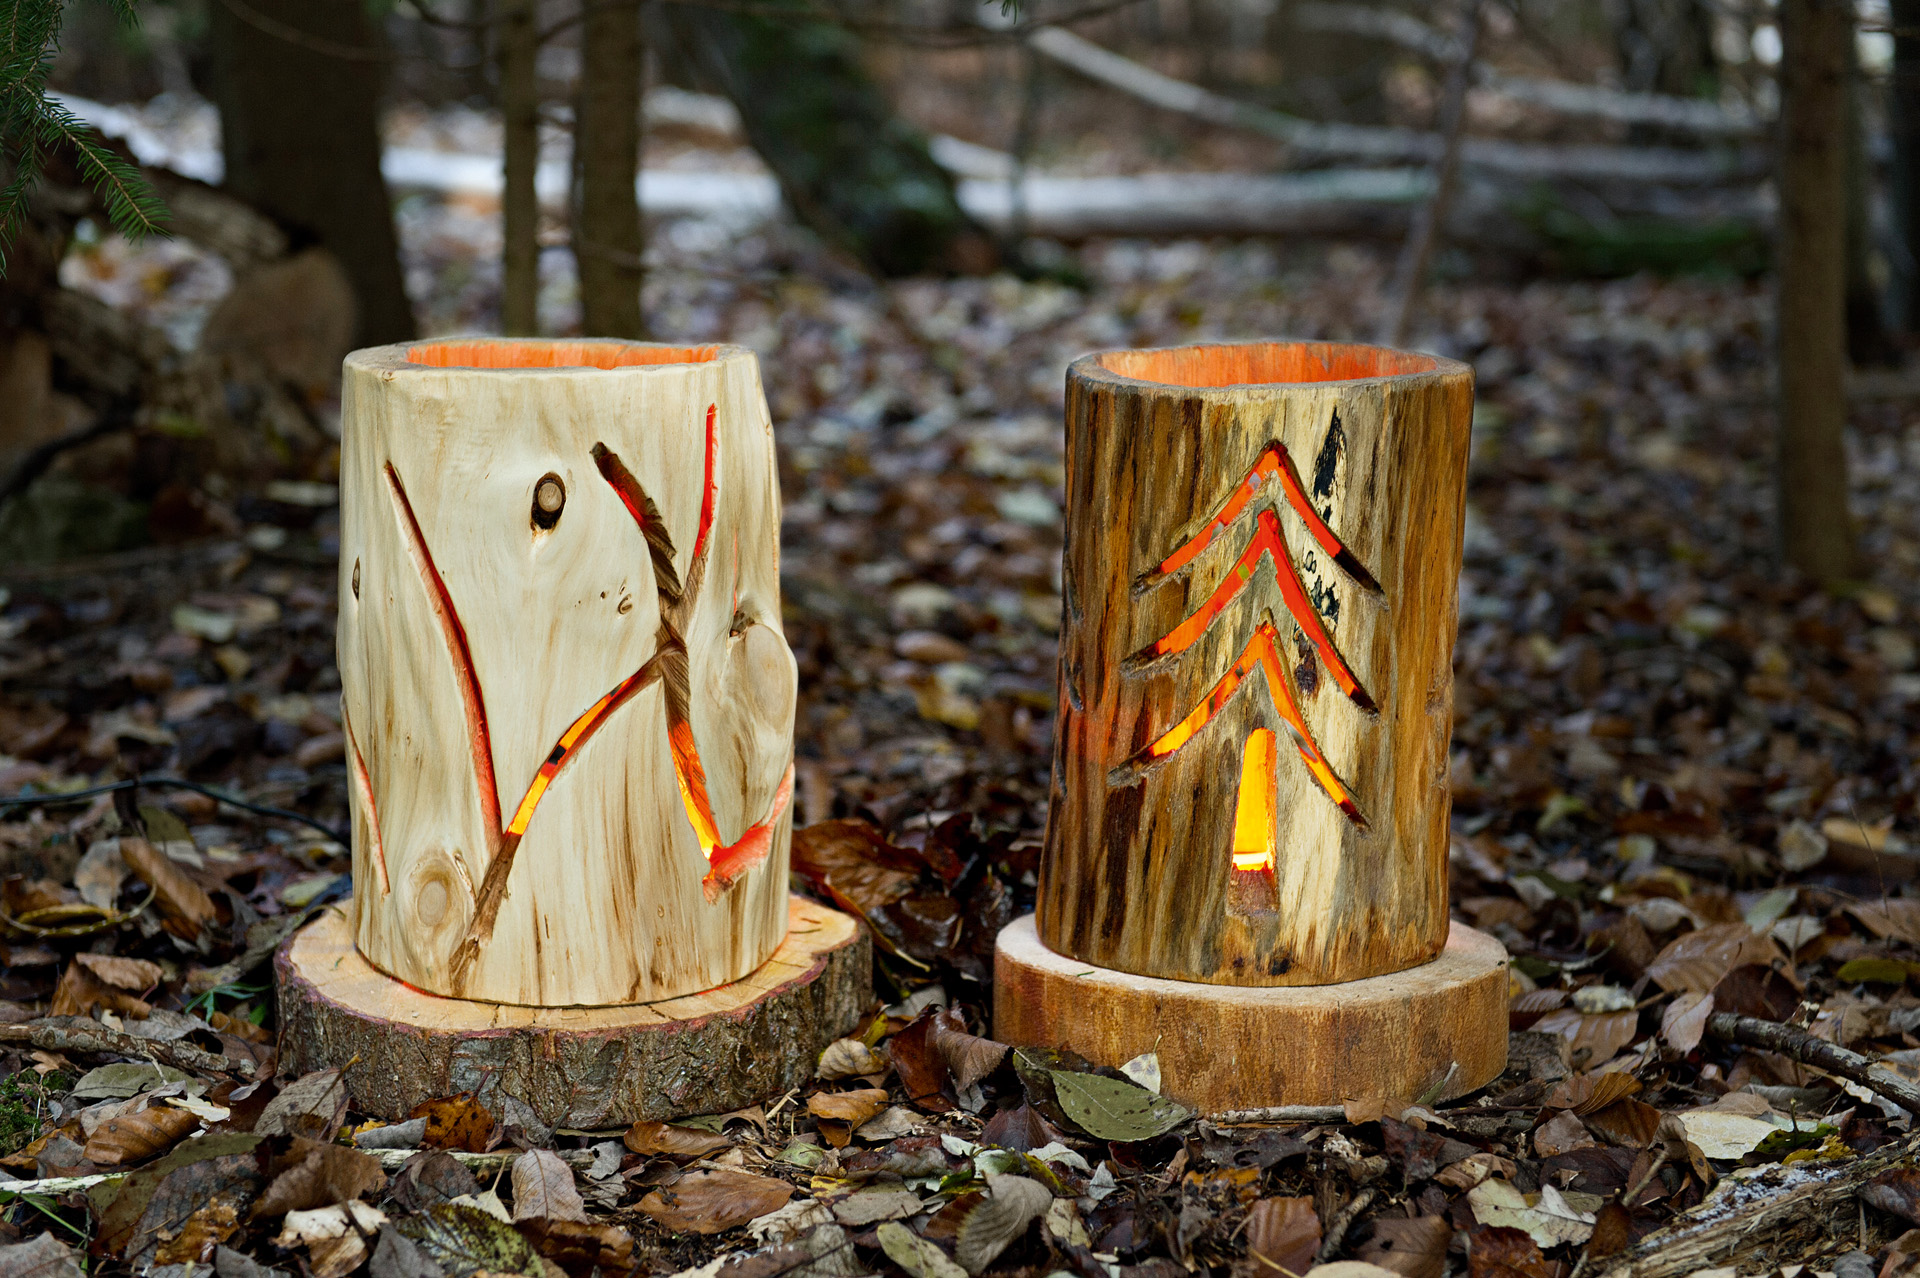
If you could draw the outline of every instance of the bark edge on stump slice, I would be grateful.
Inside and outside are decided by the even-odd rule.
[[[796,669],[782,630],[779,578],[780,504],[771,424],[754,353],[739,346],[485,338],[424,341],[349,354],[343,382],[338,657],[353,829],[352,915],[312,923],[283,954],[282,1016],[309,1067],[407,1050],[412,1063],[362,1097],[369,1103],[428,1078],[449,1085],[475,1059],[540,1086],[540,1065],[511,1066],[519,1045],[591,1025],[568,1113],[634,1113],[759,1086],[776,1093],[870,975],[791,957],[854,925],[819,906],[804,938],[791,936],[788,887]],[[345,1026],[391,1030],[391,1008],[428,1006],[388,1048]],[[689,1079],[669,1086],[647,1053],[666,1053]],[[753,1037],[770,1023],[784,1025],[790,1047]],[[744,1062],[735,1038],[744,1033],[764,1062]],[[302,958],[324,942],[326,972]]]
[[[345,1082],[360,1109],[389,1120],[402,1119],[425,1100],[472,1091],[498,1115],[501,1097],[526,1101],[544,1124],[595,1130],[747,1107],[808,1082],[825,1045],[852,1030],[872,1000],[870,942],[856,919],[796,895],[788,902],[790,929],[774,955],[742,980],[718,988],[650,1004],[594,1008],[529,1008],[434,997],[393,980],[368,964],[355,947],[346,912],[331,908],[289,940],[276,958],[283,1069],[296,1073],[347,1064]]]
[[[1136,1036],[1108,1014],[1131,1003],[1115,991],[1155,989],[1130,1020],[1158,1026],[1170,1092],[1212,1109],[1332,1103],[1361,1094],[1412,1098],[1437,1080],[1424,1063],[1437,1052],[1455,1066],[1450,1094],[1480,1087],[1505,1068],[1505,955],[1497,943],[1448,920],[1447,888],[1452,670],[1472,402],[1472,371],[1455,361],[1379,347],[1319,342],[1248,342],[1095,353],[1067,370],[1065,530],[1058,731],[1036,917],[1010,926],[996,954],[996,1028],[1016,1042],[1063,1046],[1115,1066],[1153,1043],[1109,1059]],[[1203,1028],[1264,1047],[1269,1058],[1209,1050]],[[1358,1000],[1379,1007],[1369,1020],[1332,1014]],[[1361,1069],[1350,1047],[1365,1043],[1385,1056]],[[1408,1026],[1434,1039],[1408,1048]]]

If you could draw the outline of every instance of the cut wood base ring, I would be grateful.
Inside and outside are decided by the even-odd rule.
[[[1488,1084],[1506,1068],[1508,1012],[1507,954],[1495,939],[1455,921],[1440,957],[1401,972],[1323,986],[1253,988],[1146,977],[1094,966],[1045,948],[1030,914],[1001,930],[995,960],[995,1038],[1014,1044],[1070,1050],[1100,1065],[1116,1067],[1144,1052],[1158,1050],[1165,1094],[1210,1113],[1288,1105],[1335,1105],[1362,1098],[1416,1099],[1453,1071],[1441,1098],[1462,1094]]]
[[[329,910],[294,935],[276,957],[283,1069],[296,1073],[345,1065],[348,1088],[363,1111],[389,1119],[403,1118],[422,1101],[463,1092],[475,1092],[500,1117],[506,1096],[525,1101],[548,1126],[595,1129],[741,1108],[776,1096],[811,1079],[823,1046],[852,1029],[871,1001],[871,942],[855,918],[793,895],[786,938],[766,963],[739,981],[704,992],[653,1003],[602,1007],[538,1008],[450,999],[424,993],[371,967],[354,946],[347,908]]]

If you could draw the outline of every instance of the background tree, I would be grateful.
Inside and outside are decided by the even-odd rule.
[[[638,338],[646,335],[640,299],[644,240],[636,184],[639,168],[644,49],[639,0],[611,0],[587,7],[582,28],[582,66],[576,114],[576,155],[579,173],[572,242],[578,268],[584,333],[595,336]]]
[[[210,10],[215,95],[221,118],[226,188],[282,222],[292,232],[333,252],[351,281],[358,308],[356,345],[376,345],[409,339],[416,329],[404,287],[389,194],[380,166],[379,114],[387,56],[360,0],[214,0]]]
[[[1892,0],[1891,13],[1894,30],[1894,56],[1887,111],[1895,158],[1891,173],[1894,220],[1892,274],[1896,284],[1896,319],[1908,333],[1920,333],[1920,0]]]
[[[1853,20],[1850,0],[1783,0],[1779,11],[1782,42],[1779,200],[1777,341],[1779,378],[1777,480],[1781,544],[1787,561],[1820,581],[1832,582],[1854,576],[1861,568],[1848,503],[1845,448],[1847,103]]]

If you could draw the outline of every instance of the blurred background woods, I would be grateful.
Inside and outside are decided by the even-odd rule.
[[[1455,800],[1563,828],[1647,810],[1718,812],[1756,785],[1788,800],[1692,833],[1725,862],[1848,803],[1886,821],[1912,809],[1915,774],[1901,724],[1920,687],[1908,625],[1920,548],[1911,520],[1920,450],[1911,360],[1920,310],[1920,5],[1911,0],[1041,0],[184,0],[138,4],[136,26],[75,0],[50,65],[55,98],[140,166],[171,217],[169,236],[125,239],[73,156],[54,148],[15,235],[0,293],[0,650],[14,722],[0,737],[16,781],[138,766],[230,769],[292,801],[338,804],[330,645],[340,356],[355,346],[466,330],[740,341],[761,353],[782,452],[789,630],[803,667],[801,801],[807,821],[860,809],[885,817],[990,802],[1028,832],[1044,819],[1058,581],[1061,371],[1084,350],[1242,335],[1400,341],[1474,362],[1480,389],[1462,637]]]

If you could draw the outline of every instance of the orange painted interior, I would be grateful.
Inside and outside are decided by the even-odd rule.
[[[605,369],[620,367],[711,362],[718,354],[717,346],[683,347],[660,347],[597,342],[532,341],[506,339],[419,343],[408,347],[407,358],[413,364],[441,367],[484,368],[560,368],[589,367]]]
[[[1242,773],[1238,794],[1232,850],[1233,869],[1243,871],[1273,870],[1275,861],[1275,796],[1277,759],[1275,734],[1270,729],[1260,728],[1249,734],[1244,747]]]
[[[1163,349],[1108,352],[1097,357],[1101,366],[1112,373],[1137,380],[1179,386],[1201,388],[1247,385],[1331,382],[1430,372],[1438,366],[1433,357],[1379,347],[1317,342],[1278,342],[1204,345]]]

